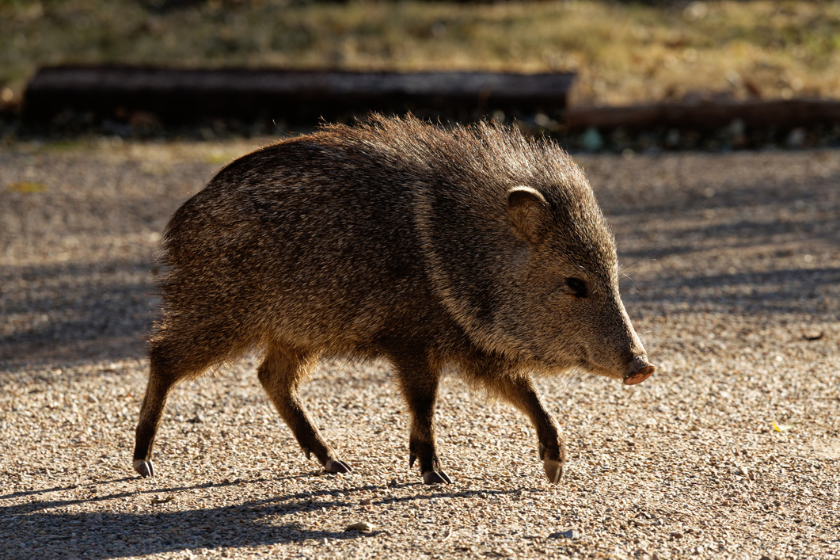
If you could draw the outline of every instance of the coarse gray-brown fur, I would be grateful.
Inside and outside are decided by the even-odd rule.
[[[409,450],[426,483],[449,482],[436,455],[433,416],[441,369],[448,364],[522,410],[535,425],[547,477],[558,482],[566,455],[556,422],[542,404],[530,375],[577,368],[634,383],[645,380],[653,371],[618,296],[617,258],[613,239],[583,172],[556,143],[526,139],[517,130],[485,122],[449,130],[413,119],[373,116],[368,124],[351,127],[330,125],[313,134],[285,140],[242,157],[221,170],[204,189],[181,206],[170,221],[163,239],[162,314],[151,342],[149,383],[138,423],[134,465],[139,474],[152,476],[151,449],[169,391],[181,380],[198,377],[208,368],[237,358],[252,347],[265,347],[265,358],[258,371],[259,380],[307,455],[313,454],[330,473],[351,470],[315,429],[298,396],[298,388],[321,356],[389,359],[411,414]]]

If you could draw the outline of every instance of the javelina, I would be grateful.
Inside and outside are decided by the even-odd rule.
[[[297,390],[322,355],[390,360],[411,414],[410,465],[418,460],[424,483],[451,482],[440,466],[435,448],[433,412],[441,369],[446,363],[523,411],[535,425],[546,476],[554,483],[560,479],[566,454],[556,423],[536,392],[531,375],[578,368],[635,384],[654,373],[619,297],[615,244],[583,172],[563,150],[551,142],[528,140],[514,129],[487,123],[447,130],[413,119],[374,117],[365,126],[327,126],[311,135],[285,140],[242,157],[221,170],[206,187],[179,208],[168,225],[163,242],[162,315],[150,344],[150,377],[137,428],[133,468],[143,476],[152,476],[151,451],[168,393],[178,381],[197,377],[210,367],[234,359],[257,345],[265,348],[264,360],[258,369],[258,379],[308,457],[312,452],[328,472],[351,471],[310,421]]]

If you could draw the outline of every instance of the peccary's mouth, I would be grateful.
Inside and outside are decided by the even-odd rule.
[[[633,385],[641,383],[648,379],[655,371],[656,367],[649,363],[645,355],[634,357],[623,374],[613,369],[602,366],[591,360],[585,347],[580,350],[582,355],[578,360],[577,366],[591,373],[608,377],[615,379],[623,379],[624,385]]]
[[[587,357],[580,358],[575,365],[581,370],[591,374],[598,375],[614,379],[622,379],[622,374],[618,373],[613,369],[603,366],[591,360]]]
[[[624,376],[624,385],[633,385],[642,383],[650,377],[655,371],[655,366],[649,364],[645,358],[641,357],[637,357],[633,359]]]

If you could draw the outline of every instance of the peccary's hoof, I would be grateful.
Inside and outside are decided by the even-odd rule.
[[[145,478],[154,477],[154,470],[151,461],[144,460],[140,459],[135,459],[133,462],[133,467],[136,472]]]
[[[352,472],[352,468],[344,462],[339,460],[328,460],[325,466],[326,472],[331,473],[347,473]]]
[[[441,471],[427,471],[422,474],[424,484],[451,484],[452,480],[445,473]]]
[[[563,474],[563,464],[559,462],[547,458],[543,460],[544,465],[544,469],[546,476],[551,483],[558,484]]]

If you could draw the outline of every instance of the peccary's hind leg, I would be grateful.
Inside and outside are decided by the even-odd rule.
[[[424,356],[400,353],[390,357],[396,366],[400,385],[411,415],[411,422],[409,446],[410,455],[409,464],[411,468],[418,460],[424,484],[451,483],[451,479],[441,470],[436,448],[434,425],[434,409],[439,381],[439,371],[431,366]]]
[[[553,483],[558,483],[562,476],[566,459],[565,444],[559,434],[559,430],[556,422],[550,413],[546,410],[530,376],[524,376],[496,378],[488,387],[523,412],[528,416],[536,430],[539,443],[539,457],[543,462],[546,477]]]
[[[352,472],[350,466],[338,459],[336,453],[323,439],[304,409],[298,395],[298,388],[302,380],[306,378],[317,362],[317,356],[294,350],[276,343],[270,343],[267,348],[266,356],[258,371],[259,380],[280,415],[289,427],[308,458],[312,452],[328,472],[337,473]]]
[[[197,377],[216,360],[217,356],[210,352],[192,353],[193,348],[185,349],[178,346],[174,337],[153,342],[150,353],[150,372],[145,396],[141,406],[139,421],[136,430],[136,439],[133,460],[133,469],[144,477],[155,476],[151,458],[155,438],[169,393],[174,385],[184,379]]]

